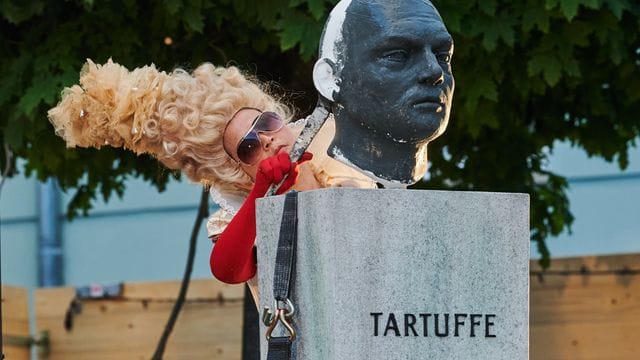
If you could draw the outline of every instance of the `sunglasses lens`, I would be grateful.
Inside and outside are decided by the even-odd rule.
[[[269,132],[276,131],[283,127],[285,122],[281,119],[279,115],[273,112],[264,112],[258,118],[254,127],[254,130],[258,132]]]
[[[237,152],[238,158],[243,163],[251,165],[255,163],[258,159],[260,155],[261,149],[261,143],[256,132],[252,131],[244,137],[240,143],[237,148]]]
[[[245,164],[252,165],[256,163],[260,158],[262,145],[258,134],[262,132],[272,132],[280,130],[284,126],[284,122],[277,113],[269,112],[264,112],[258,116],[252,128],[240,142],[237,149],[238,159]]]

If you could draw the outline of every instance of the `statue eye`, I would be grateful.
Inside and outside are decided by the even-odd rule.
[[[404,50],[391,50],[393,51],[388,51],[382,54],[382,58],[387,61],[399,63],[407,60],[409,56],[408,52]]]
[[[451,61],[451,54],[447,52],[443,52],[443,53],[436,54],[437,60],[443,63],[449,64]]]

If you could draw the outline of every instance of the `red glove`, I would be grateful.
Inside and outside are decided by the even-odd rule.
[[[247,198],[237,213],[227,227],[220,235],[212,251],[210,259],[210,265],[212,273],[217,279],[223,282],[233,284],[245,282],[253,277],[256,272],[256,255],[253,249],[256,233],[255,200],[264,196],[272,184],[278,184],[287,175],[286,179],[275,194],[282,194],[291,188],[295,183],[299,174],[298,165],[312,158],[312,153],[305,152],[298,162],[292,162],[286,152],[281,152],[260,162],[254,185]]]

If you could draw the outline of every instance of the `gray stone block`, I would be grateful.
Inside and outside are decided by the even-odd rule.
[[[299,193],[299,232],[293,301],[298,309],[293,319],[298,335],[294,350],[297,359],[528,359],[529,267],[529,196],[525,194],[472,192],[401,190],[324,189]],[[272,305],[272,278],[284,196],[258,200],[258,265],[261,308]],[[266,342],[262,336],[262,358],[266,360]],[[261,325],[262,335],[267,327]]]

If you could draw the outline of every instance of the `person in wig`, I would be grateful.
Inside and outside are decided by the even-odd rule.
[[[205,62],[190,72],[179,68],[169,72],[159,71],[153,64],[129,70],[109,59],[105,64],[97,64],[88,59],[81,72],[79,83],[63,90],[61,101],[47,113],[57,135],[64,139],[68,147],[122,147],[138,154],[150,154],[167,168],[181,171],[192,181],[206,186],[220,209],[207,220],[208,236],[214,243],[210,259],[211,271],[216,278],[227,283],[248,282],[256,301],[257,292],[255,239],[256,235],[255,200],[265,195],[271,185],[286,179],[278,189],[277,195],[292,189],[300,191],[335,186],[375,188],[376,184],[369,178],[328,157],[326,151],[334,130],[330,119],[309,149],[298,162],[292,162],[288,154],[304,124],[304,119],[291,123],[293,112],[282,100],[271,95],[265,85],[245,75],[236,67],[218,67]]]

